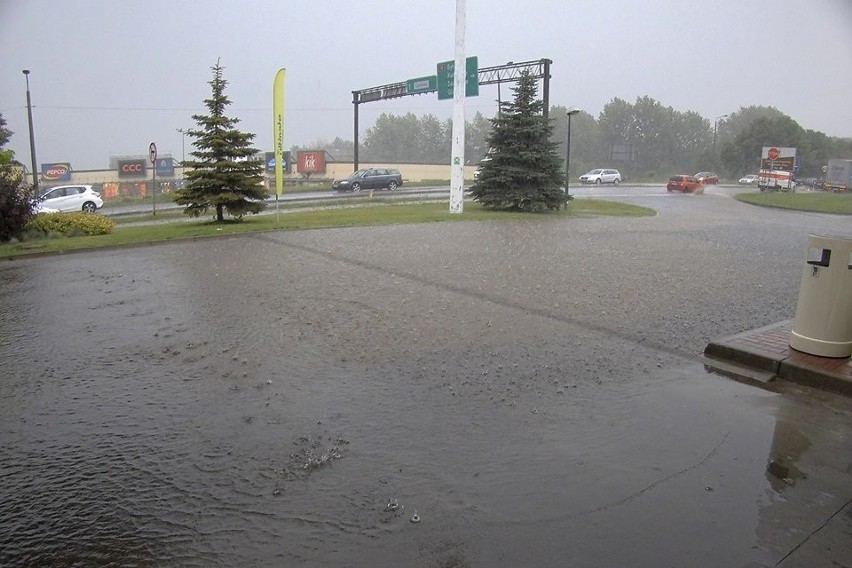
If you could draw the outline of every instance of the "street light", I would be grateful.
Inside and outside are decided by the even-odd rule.
[[[26,94],[28,114],[30,144],[33,185],[33,192],[36,197],[38,194],[38,175],[34,136],[31,99],[28,78],[30,72],[27,68],[22,71],[26,79]]]
[[[571,120],[572,116],[578,114],[581,110],[575,107],[570,107],[567,112],[567,117],[568,121],[567,126],[566,154],[565,171],[565,195],[566,199],[565,204],[570,199],[569,186],[570,175],[569,171],[570,163],[570,151],[571,129]]]
[[[716,117],[714,121],[714,126],[713,147],[715,153],[716,147],[717,133],[717,129],[719,120],[726,119],[730,116],[726,114]]]
[[[180,128],[176,129],[182,136],[182,158],[180,166],[181,166],[181,180],[185,179],[184,178],[185,166],[185,137],[188,132],[189,131],[185,129]]]
[[[185,135],[187,134],[187,130],[179,128],[176,131],[182,134],[182,162],[185,161]]]

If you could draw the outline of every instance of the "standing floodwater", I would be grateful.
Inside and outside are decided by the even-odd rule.
[[[780,385],[773,393],[707,373],[697,356],[708,339],[789,318],[797,287],[799,237],[810,221],[794,214],[776,222],[775,214],[706,195],[703,201],[672,200],[651,218],[564,220],[545,216],[529,222],[467,223],[278,233],[12,261],[0,267],[0,566],[28,566],[698,566],[774,565],[851,498],[848,449],[852,405],[842,397]],[[816,553],[814,566],[850,560],[841,543],[811,539],[800,552]],[[767,473],[767,463],[782,461],[787,481]]]

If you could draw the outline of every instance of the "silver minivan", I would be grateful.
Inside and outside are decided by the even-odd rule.
[[[593,183],[597,184],[606,183],[618,184],[622,181],[622,177],[619,171],[614,169],[595,169],[579,177],[580,182],[589,184]]]

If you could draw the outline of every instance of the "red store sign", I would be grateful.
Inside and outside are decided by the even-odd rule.
[[[325,173],[326,171],[325,152],[320,150],[321,151],[299,151],[297,154],[297,172],[302,174]]]
[[[146,177],[146,159],[137,159],[135,160],[122,160],[118,162],[118,177]]]

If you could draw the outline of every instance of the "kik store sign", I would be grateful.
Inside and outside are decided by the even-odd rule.
[[[317,151],[297,151],[297,172],[302,174],[325,173],[326,169],[325,152],[321,150]]]

